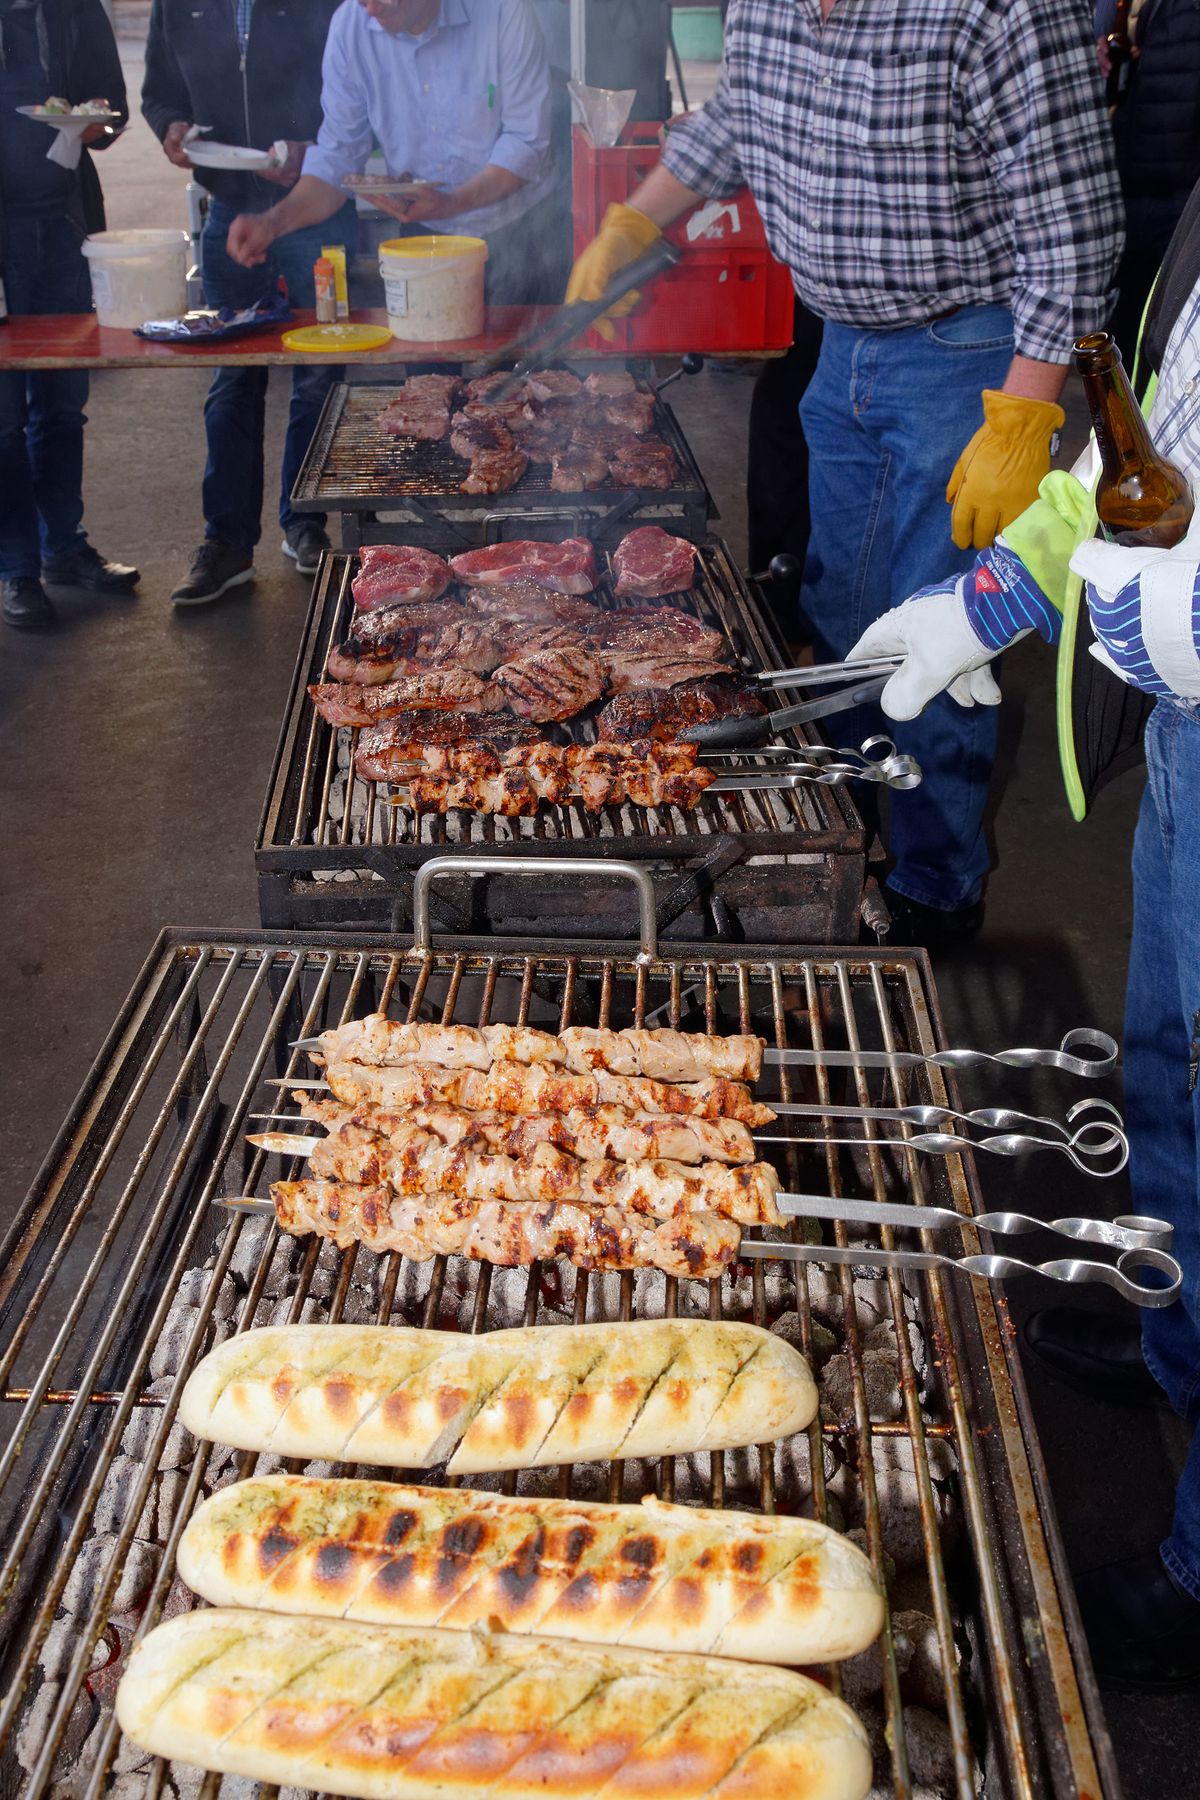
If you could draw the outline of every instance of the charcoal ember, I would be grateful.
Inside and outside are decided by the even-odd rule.
[[[770,1327],[771,1331],[801,1353],[807,1355],[814,1372],[819,1371],[834,1353],[837,1347],[837,1339],[827,1327],[814,1318],[810,1323],[810,1345],[805,1345],[801,1319],[798,1311],[792,1309],[781,1314]]]
[[[850,1706],[857,1709],[868,1699],[882,1691],[884,1680],[884,1660],[882,1640],[877,1641],[859,1654],[844,1661],[839,1665],[843,1686],[843,1697]],[[901,1634],[893,1631],[893,1643],[897,1671],[902,1677],[911,1664],[914,1652],[912,1644]]]
[[[114,1757],[112,1766],[114,1774],[118,1776],[131,1776],[148,1769],[155,1759],[153,1753],[146,1751],[131,1739],[122,1735]],[[110,1794],[115,1790],[111,1786],[105,1791]],[[144,1784],[140,1791],[144,1793]],[[131,1785],[129,1792],[134,1792]]]
[[[102,1535],[118,1532],[125,1524],[133,1504],[135,1491],[144,1471],[144,1464],[130,1457],[118,1455],[114,1460],[96,1501],[91,1523],[93,1533]]]
[[[895,1324],[890,1317],[881,1321],[863,1336],[863,1350],[889,1354],[898,1369],[899,1355]],[[907,1318],[906,1323],[906,1333],[915,1372],[920,1380],[924,1381],[928,1373],[928,1357],[924,1333],[915,1318]]]
[[[207,1300],[214,1273],[210,1267],[187,1269],[180,1278],[176,1290],[176,1300],[179,1304],[190,1307],[201,1307]],[[232,1309],[235,1295],[222,1283],[217,1289],[213,1299],[212,1311],[214,1316],[226,1316]]]
[[[869,1417],[874,1423],[897,1420],[903,1415],[903,1401],[895,1362],[891,1356],[879,1351],[864,1351],[861,1357],[861,1370]],[[851,1430],[855,1421],[855,1387],[851,1359],[847,1354],[840,1352],[829,1358],[821,1374],[820,1388],[822,1401],[832,1410],[843,1430]]]
[[[38,1665],[49,1681],[59,1682],[64,1679],[79,1647],[80,1639],[78,1623],[71,1614],[60,1612],[51,1625],[39,1654]],[[105,1639],[102,1635],[94,1647],[87,1666],[92,1670],[102,1667],[109,1660],[110,1651]]]
[[[151,1352],[149,1371],[152,1379],[178,1374],[183,1365],[190,1337],[200,1317],[199,1309],[191,1306],[174,1305],[170,1310]]]
[[[913,1448],[908,1438],[894,1437],[872,1439],[872,1452],[883,1542],[900,1572],[924,1563],[924,1546]],[[930,1440],[926,1447],[933,1483],[935,1525],[941,1538],[943,1553],[948,1554],[956,1541],[960,1524],[957,1507],[946,1486],[953,1472],[953,1456],[941,1440]],[[853,1523],[861,1523],[861,1508]]]
[[[266,1303],[270,1308],[265,1322],[272,1325],[285,1325],[293,1323],[311,1324],[324,1322],[327,1310],[322,1303],[310,1295],[301,1303],[299,1314],[293,1319],[293,1310],[296,1304],[295,1296],[285,1297],[272,1303]]]
[[[266,1216],[260,1219],[234,1214],[234,1222],[241,1225],[240,1234],[230,1260],[230,1269],[243,1288],[249,1287],[257,1273],[264,1250],[276,1251],[279,1247],[278,1234],[271,1219]]]
[[[748,1265],[735,1263],[733,1276],[727,1280],[723,1295],[723,1315],[730,1320],[754,1320],[755,1298],[754,1273]],[[768,1266],[761,1276],[765,1310],[768,1320],[795,1307],[795,1290],[791,1275],[779,1273],[776,1268]],[[708,1316],[708,1289],[705,1283],[695,1283],[695,1316]]]
[[[840,1339],[845,1336],[846,1322],[840,1277],[834,1270],[811,1265],[806,1271],[811,1311]],[[890,1310],[886,1283],[857,1276],[853,1284],[855,1317],[860,1331],[865,1334],[873,1329]]]
[[[939,1795],[951,1795],[955,1790],[955,1765],[953,1741],[948,1724],[934,1713],[920,1706],[904,1706],[902,1716],[910,1769],[914,1781],[929,1788]]]
[[[121,1441],[121,1453],[143,1464],[148,1458],[153,1437],[163,1418],[163,1410],[155,1406],[134,1407]],[[159,1470],[189,1467],[195,1452],[195,1441],[180,1423],[173,1422],[157,1460]],[[149,1395],[166,1399],[175,1385],[175,1377],[154,1378],[146,1387]]]
[[[162,1474],[158,1479],[154,1496],[154,1540],[161,1545],[166,1544],[183,1500],[188,1478],[182,1470],[170,1470]]]
[[[904,1637],[911,1647],[912,1653],[905,1670],[902,1691],[907,1701],[936,1713],[944,1713],[946,1705],[942,1649],[934,1619],[923,1611],[896,1611],[892,1617],[893,1632]]]
[[[868,1561],[872,1561],[869,1539],[866,1529],[860,1526],[850,1530],[845,1533],[849,1540],[856,1544]],[[884,1547],[882,1551],[884,1584],[890,1593],[896,1573],[895,1561]]]
[[[62,1597],[62,1605],[65,1611],[79,1618],[88,1615],[108,1575],[117,1546],[116,1536],[98,1535],[85,1541],[74,1563]],[[144,1598],[154,1580],[161,1553],[156,1545],[135,1538],[128,1548],[108,1610],[110,1615],[129,1612]]]
[[[46,1744],[62,1691],[58,1681],[43,1681],[16,1735],[14,1748],[19,1765],[29,1773],[34,1769]],[[80,1774],[72,1785],[69,1774],[64,1779],[58,1772],[69,1770],[76,1762],[93,1726],[98,1709],[85,1690],[75,1708],[55,1762],[55,1777],[51,1791],[56,1796],[82,1794],[85,1783]]]

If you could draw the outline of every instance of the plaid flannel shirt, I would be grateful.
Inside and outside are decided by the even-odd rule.
[[[820,316],[860,329],[913,326],[958,306],[1002,303],[1013,308],[1017,351],[1040,360],[1065,361],[1075,337],[1104,324],[1113,301],[1112,281],[1123,237],[1123,210],[1091,34],[1091,0],[840,0],[823,24],[819,0],[733,0],[727,18],[725,66],[713,100],[669,133],[662,161],[689,188],[724,197],[746,181],[762,213],[771,249],[791,270],[799,297]]]

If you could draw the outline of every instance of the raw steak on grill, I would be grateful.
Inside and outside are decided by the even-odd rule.
[[[449,404],[431,397],[409,396],[403,391],[380,413],[377,421],[381,430],[388,435],[425,441],[438,441],[445,435],[449,424]]]
[[[471,743],[497,749],[538,743],[542,735],[533,724],[507,715],[441,714],[407,711],[362,730],[354,762],[359,777],[369,780],[403,779],[425,744]]]
[[[413,547],[371,546],[360,551],[360,568],[351,585],[355,606],[361,609],[433,601],[442,595],[452,580],[450,567],[442,558],[427,550]]]
[[[608,474],[608,460],[600,451],[571,448],[553,457],[551,490],[562,492],[581,492],[597,488],[606,482]]]
[[[467,475],[461,484],[461,491],[471,494],[489,495],[512,491],[529,467],[529,457],[513,443],[510,436],[509,445],[479,450],[473,455]]]
[[[641,652],[608,650],[602,653],[605,671],[614,693],[647,688],[671,688],[679,684],[729,673],[723,662],[703,654],[674,649],[660,650],[647,648]]]
[[[679,468],[675,457],[669,446],[657,441],[644,442],[636,440],[613,455],[609,472],[615,485],[633,488],[664,490],[676,485],[679,475]]]
[[[603,690],[603,677],[599,663],[581,649],[552,649],[535,652],[500,666],[494,673],[495,684],[504,690],[510,707],[516,714],[539,722],[558,721],[572,717],[599,698]]]
[[[628,394],[636,391],[636,383],[634,377],[626,371],[595,372],[587,377],[585,387],[590,394],[604,398]]]
[[[614,592],[619,597],[653,598],[690,589],[694,581],[696,550],[691,543],[667,532],[660,527],[651,525],[635,529],[626,535],[613,554],[612,563],[615,580]]]
[[[600,611],[589,632],[589,642],[608,654],[627,653],[637,655],[645,653],[675,654],[693,658],[699,656],[719,661],[728,660],[728,647],[724,634],[675,607],[661,606]]]
[[[638,391],[633,393],[610,397],[603,402],[603,414],[609,422],[627,429],[640,437],[644,436],[654,428],[655,398],[650,394]]]
[[[598,578],[594,549],[587,539],[569,538],[561,542],[549,543],[521,540],[506,542],[463,553],[452,558],[449,565],[455,577],[469,586],[489,586],[530,583],[553,592],[568,594],[584,594],[593,591]]]
[[[530,398],[536,402],[545,402],[554,399],[573,399],[581,393],[583,384],[579,378],[568,370],[556,369],[533,371],[527,378],[526,387]]]
[[[727,677],[689,683],[670,689],[644,689],[621,693],[605,705],[598,718],[598,736],[604,740],[631,742],[647,738],[656,742],[673,742],[691,726],[716,720],[766,716],[768,708],[759,694]]]

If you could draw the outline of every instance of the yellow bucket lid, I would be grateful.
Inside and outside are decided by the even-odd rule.
[[[379,255],[389,254],[433,262],[487,252],[486,240],[478,237],[463,235],[421,235],[384,240],[379,247]]]
[[[327,351],[363,352],[381,348],[392,340],[392,333],[388,328],[377,325],[343,322],[313,325],[293,329],[283,334],[282,343],[289,350],[316,353]]]

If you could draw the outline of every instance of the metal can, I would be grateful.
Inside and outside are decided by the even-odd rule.
[[[319,324],[330,324],[336,322],[337,308],[334,265],[326,256],[320,256],[314,264],[314,276],[316,319]]]

